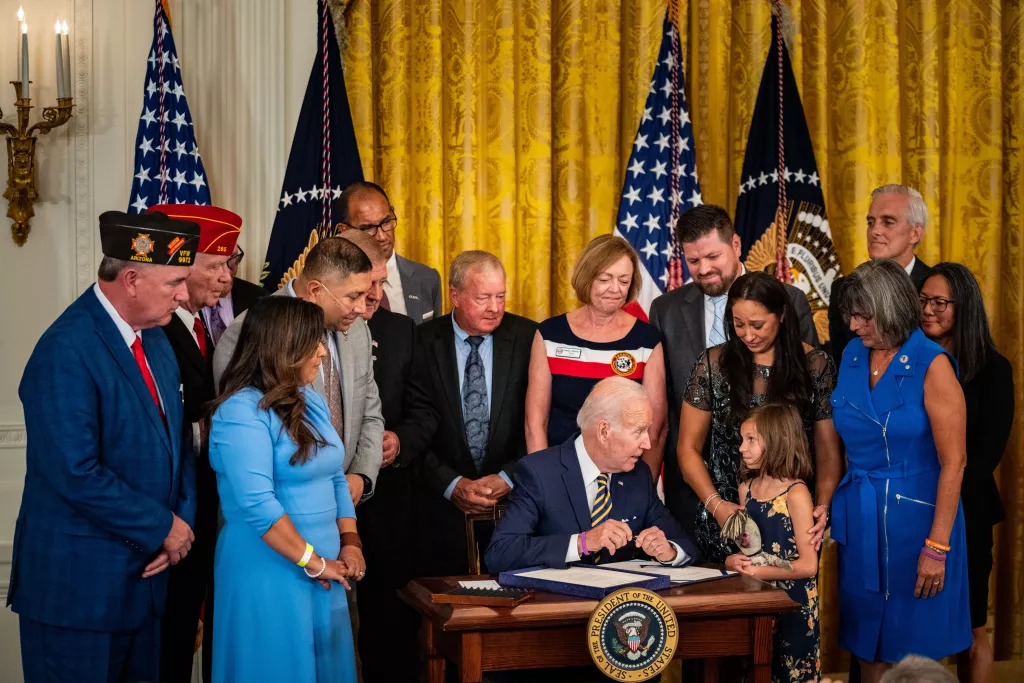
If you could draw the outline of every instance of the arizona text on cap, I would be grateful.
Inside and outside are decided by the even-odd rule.
[[[99,218],[102,253],[108,257],[120,260],[161,265],[191,266],[194,262],[200,236],[200,226],[195,222],[173,219],[163,214],[129,214],[117,211],[106,211]]]
[[[200,226],[199,252],[214,255],[230,256],[233,252],[239,235],[242,222],[241,217],[230,211],[219,207],[190,204],[159,204],[148,209],[148,213],[159,212],[176,219],[192,221]]]

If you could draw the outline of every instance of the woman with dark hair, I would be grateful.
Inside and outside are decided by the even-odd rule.
[[[956,359],[966,404],[966,462],[961,493],[965,524],[972,641],[970,649],[959,656],[957,669],[961,679],[967,683],[984,683],[992,678],[993,650],[986,630],[989,580],[993,564],[993,527],[1004,518],[1004,511],[993,473],[1005,451],[1014,418],[1014,389],[1011,364],[995,348],[990,332],[981,291],[972,271],[958,263],[939,263],[922,286],[919,298],[922,314],[922,331]]]
[[[881,259],[862,264],[847,278],[838,304],[857,337],[844,350],[837,386],[831,397],[835,426],[846,446],[848,470],[833,496],[832,538],[837,541],[840,609],[839,644],[860,660],[863,683],[877,683],[893,664],[912,652],[937,660],[969,648],[970,637],[964,524],[959,502],[965,455],[965,402],[955,372],[956,361],[920,330],[921,311],[916,288],[904,268],[892,260]]]
[[[225,523],[218,537],[215,560],[215,608],[213,678],[216,683],[267,680],[353,683],[357,680],[352,633],[345,591],[349,578],[362,578],[364,567],[353,505],[342,468],[344,449],[322,398],[308,386],[316,377],[326,352],[322,342],[324,322],[322,308],[294,297],[266,297],[248,310],[235,351],[221,381],[221,394],[213,405],[209,457],[216,473]]]
[[[839,439],[832,425],[830,399],[836,373],[829,354],[801,342],[799,326],[783,284],[765,272],[750,272],[737,278],[729,290],[724,317],[727,341],[702,353],[692,370],[681,412],[677,456],[682,474],[702,502],[694,510],[696,539],[709,562],[722,562],[733,550],[730,543],[720,538],[720,527],[740,507],[738,493],[740,466],[740,427],[751,408],[770,402],[786,403],[797,408],[802,418],[815,468],[815,480],[808,483],[816,498],[815,524],[810,531],[814,548],[820,548],[832,494],[840,476]]]

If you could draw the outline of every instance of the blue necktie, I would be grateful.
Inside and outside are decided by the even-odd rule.
[[[724,327],[724,317],[727,295],[711,298],[714,308],[714,319],[711,328],[709,338],[709,347],[717,346],[726,342],[726,337]]]
[[[481,470],[486,451],[489,432],[489,419],[488,396],[483,362],[479,352],[479,347],[485,338],[481,336],[470,336],[466,339],[471,348],[465,367],[462,391],[464,426],[467,440],[473,461],[478,471]]]

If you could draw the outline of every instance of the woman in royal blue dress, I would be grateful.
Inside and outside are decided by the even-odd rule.
[[[211,424],[210,461],[216,473],[225,523],[218,537],[215,560],[215,607],[213,679],[216,683],[260,681],[299,681],[321,683],[353,683],[357,680],[352,633],[345,592],[349,578],[361,578],[364,568],[353,505],[342,468],[344,450],[322,398],[306,386],[315,379],[326,351],[322,343],[324,318],[320,307],[293,297],[267,297],[250,308],[242,327],[240,341],[223,377]]]
[[[959,496],[965,461],[965,398],[956,377],[956,360],[921,332],[919,294],[904,269],[892,260],[880,259],[860,265],[848,279],[839,305],[857,338],[846,347],[832,399],[834,423],[847,448],[848,470],[832,500],[832,535],[839,545],[840,645],[862,661],[863,683],[876,683],[891,665],[911,653],[938,660],[971,646],[965,527]]]

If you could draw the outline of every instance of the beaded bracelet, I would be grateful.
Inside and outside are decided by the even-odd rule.
[[[310,579],[317,579],[323,574],[326,569],[326,560],[321,555],[321,569],[315,574],[310,574],[307,567],[302,568],[304,572]]]
[[[938,543],[927,538],[925,540],[925,546],[939,552],[947,553],[951,550],[951,546]]]
[[[925,546],[921,552],[922,555],[930,559],[941,562],[945,562],[947,555],[944,553],[938,552],[929,547]]]

